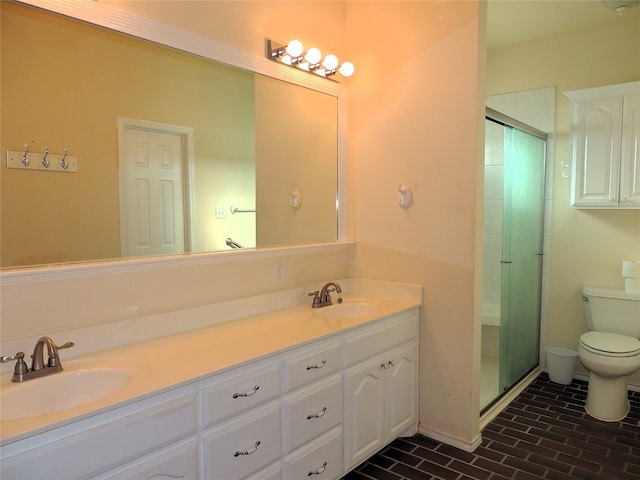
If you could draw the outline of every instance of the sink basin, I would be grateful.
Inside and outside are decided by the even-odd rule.
[[[360,318],[375,314],[378,309],[376,305],[365,302],[358,301],[356,302],[352,302],[336,304],[318,309],[316,313],[316,317],[327,319],[351,319]]]
[[[134,371],[122,365],[111,366],[67,367],[61,372],[19,383],[3,384],[0,396],[1,420],[12,420],[54,413],[83,405],[109,396],[121,390],[130,384]]]

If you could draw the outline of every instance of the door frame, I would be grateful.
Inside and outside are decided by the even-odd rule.
[[[126,154],[126,147],[124,139],[126,129],[147,131],[151,132],[176,135],[182,137],[182,173],[184,228],[184,239],[185,253],[195,251],[194,238],[194,218],[192,213],[195,202],[194,173],[195,168],[194,147],[194,128],[122,116],[117,116],[118,156],[118,182],[120,237],[120,244],[121,256],[124,257],[127,236],[126,227],[122,213],[125,207],[126,200],[125,189],[125,175],[122,162]]]

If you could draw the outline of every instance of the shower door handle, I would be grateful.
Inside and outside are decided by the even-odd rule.
[[[503,264],[510,264],[513,262],[509,260],[501,260],[500,263]]]

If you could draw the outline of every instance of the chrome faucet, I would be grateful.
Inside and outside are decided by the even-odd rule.
[[[62,371],[63,370],[59,357],[58,350],[74,346],[74,342],[68,342],[60,346],[56,345],[51,338],[45,336],[40,338],[36,343],[32,357],[32,367],[30,372],[24,360],[24,352],[19,352],[13,356],[4,356],[0,357],[0,363],[17,360],[12,378],[12,382],[21,382]],[[47,348],[48,360],[46,366],[44,363],[44,348],[45,344]]]
[[[341,293],[341,289],[340,285],[334,282],[329,282],[324,285],[320,291],[311,292],[307,295],[313,296],[312,308],[319,308],[332,305],[332,301],[330,293],[334,291],[339,294]]]

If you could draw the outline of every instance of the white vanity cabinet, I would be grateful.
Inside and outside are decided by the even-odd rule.
[[[320,338],[300,346],[276,352],[198,381],[1,447],[0,479],[4,480],[71,479],[119,480],[175,478],[190,480],[271,480],[311,478],[335,480],[397,436],[417,431],[417,358],[418,308]]]
[[[629,83],[568,92],[564,92],[571,102],[572,115],[570,136],[572,161],[571,184],[571,206],[578,208],[640,208],[640,152],[637,146],[640,142],[640,82]]]
[[[115,470],[123,478],[132,478],[119,469],[134,471],[139,468],[159,477],[166,475],[173,478],[196,479],[199,475],[198,462],[193,463],[194,447],[198,427],[196,394],[193,387],[185,387],[96,416],[49,431],[31,438],[2,447],[2,459],[0,477],[4,480],[37,480],[94,478],[110,470]],[[174,457],[175,462],[165,462],[165,457],[154,456],[159,450]],[[184,439],[192,440],[187,449],[179,442]],[[175,451],[168,447],[177,445],[183,447]],[[111,473],[104,478],[112,478]]]
[[[345,394],[344,438],[345,446],[345,472],[355,467],[392,440],[404,433],[413,433],[417,432],[418,412],[418,320],[417,313],[407,313],[385,323],[376,328],[372,328],[346,339],[344,343],[346,369],[344,374]]]

